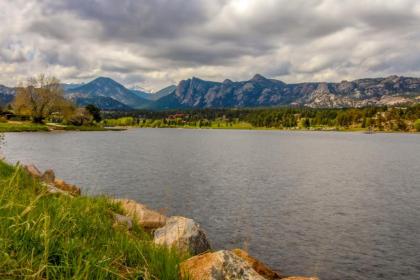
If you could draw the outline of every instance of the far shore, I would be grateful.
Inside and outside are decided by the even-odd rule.
[[[21,132],[54,132],[77,131],[83,132],[106,131],[123,131],[132,129],[151,128],[189,129],[222,130],[247,130],[270,131],[306,132],[349,132],[370,134],[381,133],[393,133],[416,134],[420,132],[412,131],[375,130],[370,130],[363,128],[338,128],[330,127],[308,128],[302,128],[298,127],[294,128],[284,128],[262,127],[207,127],[185,126],[173,126],[155,127],[133,126],[101,126],[97,125],[93,126],[82,126],[64,125],[52,123],[40,124],[36,124],[29,122],[10,122],[6,123],[0,123],[0,133]]]

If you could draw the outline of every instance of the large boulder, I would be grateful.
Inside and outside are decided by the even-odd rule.
[[[81,190],[79,187],[67,183],[61,179],[55,178],[53,182],[54,182],[54,186],[59,189],[69,193],[70,194],[74,196],[80,196],[81,194]]]
[[[35,178],[41,178],[42,174],[36,166],[31,164],[32,165],[28,165],[24,166],[24,168],[28,174]]]
[[[261,280],[265,280],[265,278],[259,274],[243,259],[230,251],[223,250],[212,253],[207,253],[193,257],[181,263],[180,266],[181,277],[192,280],[219,280],[232,279]]]
[[[114,199],[113,201],[120,204],[126,214],[134,220],[140,225],[147,230],[152,230],[164,226],[167,218],[163,215],[155,211],[150,209],[144,205],[132,200],[126,199]]]
[[[284,278],[280,279],[282,280],[319,280],[319,278],[317,277],[312,277],[296,276],[293,276]]]
[[[272,270],[267,266],[263,263],[249,255],[246,251],[239,249],[235,249],[231,251],[236,255],[241,258],[251,266],[255,271],[266,279],[269,280],[273,280],[280,279],[284,277],[285,277],[276,272]]]
[[[211,248],[206,236],[204,232],[197,223],[193,220],[188,218],[177,216],[173,216],[168,219],[165,226],[158,229],[154,232],[154,241],[156,244],[176,247],[181,250],[186,251],[194,255],[202,253],[209,250]]]

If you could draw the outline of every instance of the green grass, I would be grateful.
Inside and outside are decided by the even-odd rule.
[[[105,131],[110,130],[98,125],[83,126],[65,125],[41,124],[37,124],[29,122],[0,122],[0,133],[7,132],[34,132],[54,130],[73,131]]]
[[[101,126],[81,126],[68,125],[61,127],[56,130],[73,131],[107,131],[107,129]]]
[[[48,127],[46,125],[40,124],[36,124],[28,122],[22,123],[8,123],[0,122],[0,133],[5,132],[29,132],[44,131],[48,131]]]
[[[151,237],[136,224],[129,233],[124,227],[117,228],[113,227],[112,213],[123,213],[117,204],[112,204],[106,197],[79,197],[73,198],[61,195],[47,193],[45,187],[36,180],[29,176],[18,166],[12,166],[0,161],[0,279],[161,279],[178,279],[178,264],[187,257],[173,250],[155,245],[151,242]]]

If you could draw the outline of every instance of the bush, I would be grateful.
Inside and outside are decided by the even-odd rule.
[[[417,119],[414,124],[414,128],[415,128],[417,132],[420,132],[420,119]]]

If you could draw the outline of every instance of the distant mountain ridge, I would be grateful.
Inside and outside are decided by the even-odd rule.
[[[175,108],[233,108],[287,106],[304,106],[316,108],[331,108],[377,106],[387,105],[410,104],[420,102],[420,78],[393,76],[382,78],[362,79],[351,81],[343,81],[339,83],[314,82],[306,83],[287,84],[278,80],[268,79],[257,73],[251,80],[236,82],[227,79],[223,83],[203,80],[194,77],[179,83],[175,92],[157,101],[153,106],[157,108],[162,107],[166,109]]]
[[[344,81],[337,83],[315,82],[288,84],[278,80],[266,78],[258,74],[249,80],[235,82],[228,79],[222,82],[206,81],[195,77],[182,81],[176,86],[169,86],[155,93],[149,93],[144,91],[128,89],[121,84],[107,77],[99,77],[85,84],[62,84],[66,97],[74,101],[77,105],[82,106],[89,104],[94,104],[104,110],[152,109],[157,110],[191,108],[235,108],[258,107],[293,106],[304,106],[316,108],[331,108],[354,107],[412,104],[420,102],[420,78],[416,78],[397,76],[391,76],[384,78],[370,78],[351,81]],[[0,106],[10,103],[15,95],[16,89],[0,85]]]
[[[121,84],[107,77],[98,77],[90,82],[82,85],[65,89],[65,95],[77,104],[81,106],[88,104],[93,104],[104,110],[118,110],[145,109],[151,107],[152,103],[160,98],[169,94],[176,90],[174,85],[163,89],[156,93],[150,93],[145,91],[134,89],[128,89]]]

